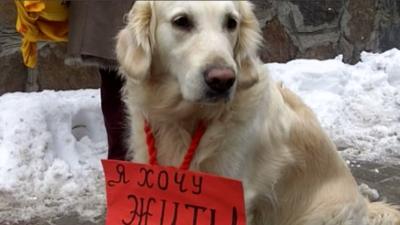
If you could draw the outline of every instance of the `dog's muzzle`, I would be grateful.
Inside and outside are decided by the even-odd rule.
[[[204,80],[208,88],[206,95],[207,98],[215,99],[216,100],[220,98],[228,98],[230,95],[231,90],[235,82],[236,78],[234,70],[230,68],[226,67],[211,67],[206,70],[205,71],[203,75],[204,76]]]

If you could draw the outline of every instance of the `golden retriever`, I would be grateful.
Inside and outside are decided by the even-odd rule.
[[[116,51],[121,72],[126,80],[124,94],[129,116],[131,132],[129,143],[135,161],[148,163],[146,139],[143,129],[145,119],[149,122],[153,130],[159,151],[158,160],[160,164],[176,166],[181,163],[196,124],[199,120],[206,121],[208,127],[201,141],[191,166],[190,170],[207,172],[241,180],[244,185],[248,225],[400,225],[400,214],[395,208],[383,203],[370,203],[359,193],[357,185],[346,164],[338,154],[334,145],[321,128],[312,111],[292,92],[274,83],[263,68],[257,54],[261,39],[259,25],[252,11],[252,4],[246,1],[137,1],[129,14],[126,27],[118,34]]]

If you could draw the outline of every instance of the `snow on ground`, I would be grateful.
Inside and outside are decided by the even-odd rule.
[[[301,96],[306,103],[314,110],[325,129],[338,147],[344,157],[350,160],[371,160],[400,165],[400,50],[394,49],[381,54],[362,53],[361,62],[353,66],[342,63],[341,55],[335,59],[323,61],[313,60],[295,60],[285,64],[273,64],[267,65],[275,80],[282,80],[285,85]]]
[[[34,217],[51,218],[77,211],[83,216],[89,218],[94,218],[102,213],[104,197],[102,182],[102,173],[100,169],[100,158],[104,158],[106,154],[106,137],[100,109],[99,90],[85,90],[61,92],[47,91],[39,93],[24,93],[6,94],[0,97],[0,224],[22,220],[28,221]]]
[[[6,94],[0,97],[0,224],[12,223],[16,221],[28,221],[34,217],[53,218],[59,215],[69,215],[76,212],[86,219],[95,219],[103,214],[105,200],[100,159],[106,157],[106,137],[100,107],[99,90],[82,90],[61,92],[47,91],[39,93],[22,93]],[[268,68],[275,79],[284,81],[284,84],[296,92],[313,108],[322,124],[342,152],[343,156],[350,160],[369,160],[400,165],[400,50],[393,49],[382,54],[362,53],[362,61],[353,67],[341,62],[341,57],[327,61],[309,60],[295,60],[285,64],[269,64]]]

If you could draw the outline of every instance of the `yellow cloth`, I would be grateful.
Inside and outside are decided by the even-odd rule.
[[[37,61],[37,41],[50,41],[63,42],[67,41],[68,27],[68,14],[67,7],[61,4],[61,0],[15,0],[15,5],[16,3],[18,13],[16,27],[17,31],[23,35],[23,37],[21,49],[25,66],[31,68],[35,68]]]

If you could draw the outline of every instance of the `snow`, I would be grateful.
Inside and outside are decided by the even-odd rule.
[[[38,93],[13,93],[0,96],[0,224],[11,224],[20,221],[29,221],[35,218],[52,218],[62,215],[70,215],[77,213],[84,219],[95,221],[103,215],[105,201],[103,179],[100,160],[106,157],[106,136],[100,106],[99,90],[80,90],[78,91],[45,91]],[[268,69],[275,80],[282,80],[286,86],[298,93],[315,112],[323,127],[331,137],[347,161],[367,160],[382,163],[400,165],[400,50],[394,49],[381,54],[363,53],[360,62],[354,66],[343,63],[340,55],[334,59],[322,61],[314,60],[295,60],[285,64],[268,64]]]
[[[360,62],[353,66],[343,63],[341,55],[334,59],[324,61],[312,60],[295,60],[285,64],[269,64],[268,68],[273,77],[277,80],[282,80],[285,85],[300,95],[307,105],[311,107],[317,115],[323,127],[333,140],[344,157],[350,160],[359,160],[378,161],[393,164],[400,164],[400,50],[394,49],[381,54],[362,53]]]
[[[7,224],[8,222],[27,221],[35,217],[51,218],[60,215],[77,211],[85,218],[94,218],[103,212],[104,193],[102,183],[102,173],[99,159],[106,157],[106,137],[100,107],[99,90],[85,90],[83,91],[70,91],[62,92],[46,91],[39,93],[22,93],[6,94],[0,97],[0,217],[0,224]]]
[[[370,201],[378,201],[380,196],[377,190],[375,189],[370,188],[367,184],[363,183],[362,182],[359,186],[359,190],[363,196],[367,197]]]

